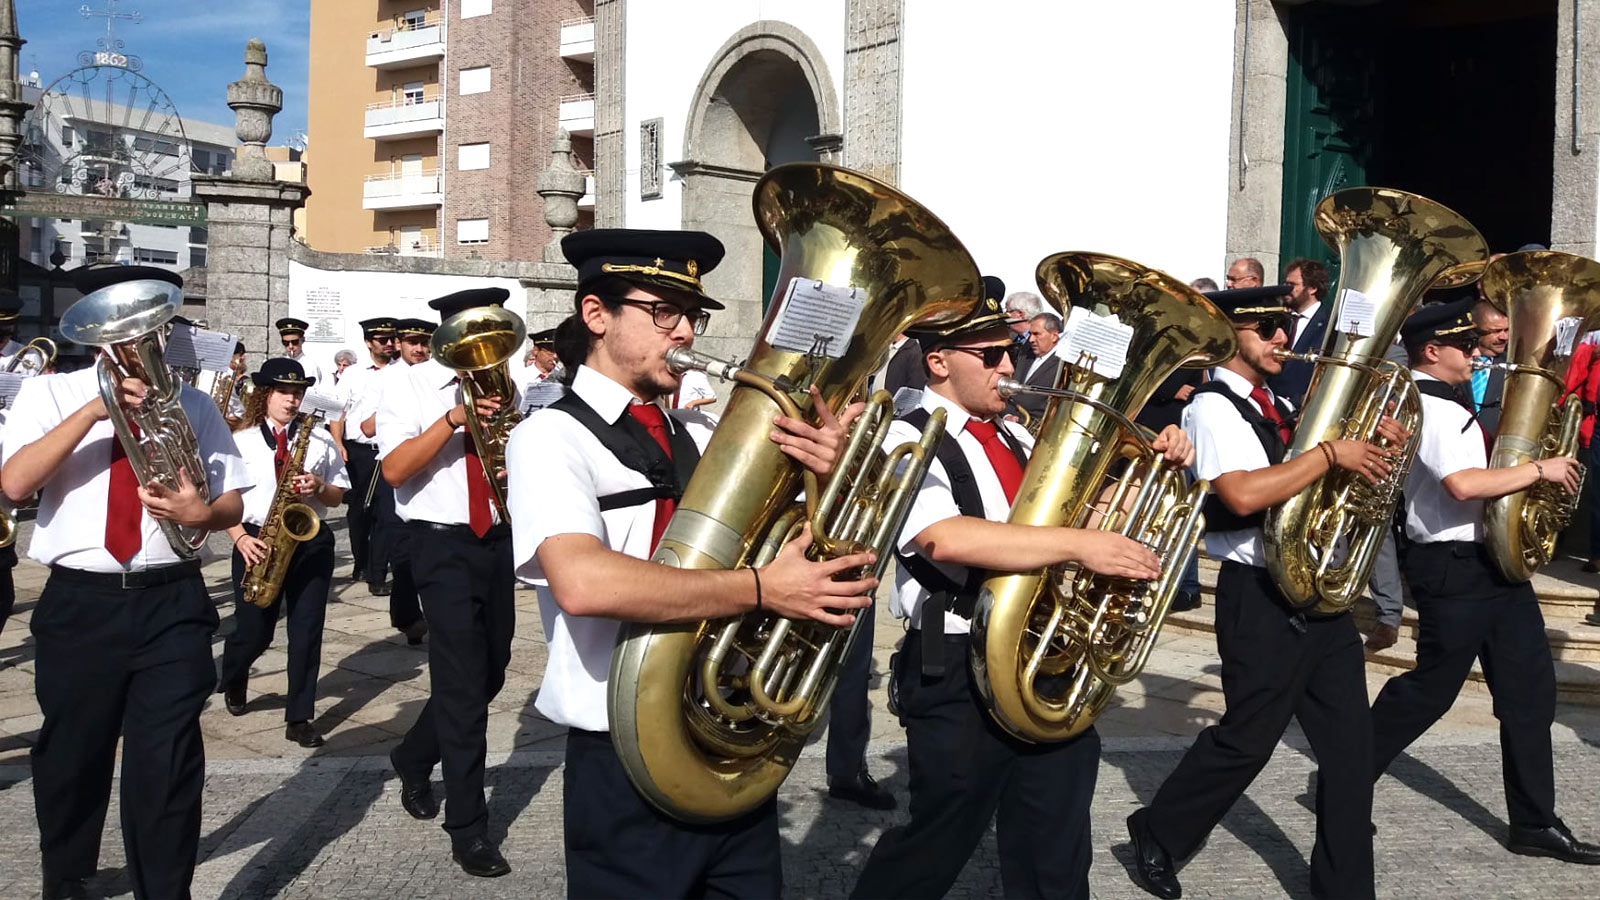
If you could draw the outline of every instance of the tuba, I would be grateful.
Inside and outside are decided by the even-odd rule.
[[[1003,378],[1002,396],[1031,390],[1052,399],[1038,420],[1039,436],[1008,519],[1013,524],[1111,529],[1145,544],[1162,557],[1162,575],[1153,582],[1132,582],[1060,565],[1036,572],[992,574],[982,585],[972,620],[971,665],[975,683],[997,723],[1017,737],[1032,742],[1062,741],[1088,729],[1119,687],[1137,676],[1148,657],[1203,530],[1201,506],[1207,486],[1163,465],[1141,427],[1130,421],[1157,387],[1177,368],[1219,365],[1233,356],[1237,344],[1232,325],[1206,298],[1166,274],[1117,257],[1090,253],[1061,253],[1044,259],[1036,272],[1041,291],[1057,308],[1110,316],[1133,329],[1123,372],[1110,378],[1094,373],[1090,360],[1081,357],[1063,368],[1063,389],[1032,388]]]
[[[1268,571],[1291,607],[1329,615],[1348,609],[1364,589],[1387,530],[1418,443],[1421,406],[1408,370],[1384,359],[1400,327],[1430,286],[1470,283],[1475,267],[1467,264],[1487,257],[1486,241],[1464,217],[1424,197],[1388,188],[1352,187],[1327,196],[1315,207],[1314,224],[1326,243],[1341,254],[1340,277],[1329,328],[1320,354],[1276,353],[1280,359],[1303,359],[1316,364],[1286,458],[1293,458],[1327,440],[1354,439],[1386,445],[1376,432],[1381,417],[1392,416],[1412,433],[1405,447],[1393,448],[1397,458],[1389,477],[1375,486],[1357,473],[1331,470],[1283,504],[1267,511],[1263,528]],[[1346,313],[1356,313],[1359,304],[1368,308],[1359,329],[1369,334],[1340,331]]]
[[[1563,404],[1566,372],[1576,341],[1583,333],[1600,326],[1600,262],[1554,250],[1512,253],[1493,262],[1484,272],[1481,284],[1486,298],[1508,316],[1510,327],[1501,415],[1489,462],[1493,469],[1577,453],[1582,410],[1578,396],[1568,396]],[[1487,501],[1484,520],[1487,545],[1498,568],[1511,581],[1526,581],[1553,557],[1557,538],[1571,520],[1583,491],[1569,495],[1562,486],[1539,480],[1526,489]]]
[[[183,387],[164,362],[166,325],[181,307],[182,289],[165,281],[151,279],[114,283],[82,297],[63,314],[59,327],[68,341],[101,349],[98,365],[99,391],[116,434],[140,484],[160,483],[174,489],[185,474],[203,498],[209,501],[209,490],[194,431],[179,401]],[[206,531],[163,519],[157,521],[173,550],[182,558],[194,558],[208,536]],[[120,404],[121,382],[128,378],[137,378],[150,388],[142,405],[127,408]]]
[[[31,340],[19,350],[1,371],[9,373],[20,372],[25,375],[34,375],[41,374],[53,364],[56,358],[58,349],[54,341],[42,336]]]
[[[522,347],[526,339],[526,327],[520,316],[499,306],[467,308],[453,315],[435,330],[430,345],[433,358],[458,372],[468,431],[489,485],[491,498],[503,522],[509,520],[503,480],[506,444],[512,430],[523,418],[516,406],[517,389],[511,378],[508,362]],[[500,396],[503,406],[492,416],[484,420],[476,411],[475,400],[489,396]]]
[[[321,418],[315,413],[299,413],[295,418],[296,436],[290,457],[279,478],[274,497],[258,537],[267,547],[267,558],[247,570],[242,585],[242,592],[245,600],[260,608],[269,607],[281,592],[296,544],[316,538],[322,524],[312,507],[301,501],[293,486],[294,479],[304,473],[305,459],[311,438]]]
[[[912,199],[868,176],[824,164],[798,163],[775,167],[755,185],[753,201],[756,223],[781,260],[773,300],[745,364],[732,368],[679,352],[673,363],[736,378],[727,406],[653,558],[680,568],[728,569],[763,565],[808,520],[813,527],[813,556],[837,557],[864,548],[877,550],[879,574],[920,479],[915,469],[893,480],[900,457],[925,466],[942,428],[887,456],[880,450],[892,411],[884,391],[854,425],[844,457],[824,486],[769,441],[775,413],[814,420],[810,386],[820,389],[821,402],[838,411],[857,392],[895,336],[917,322],[951,324],[967,316],[981,295],[978,269],[948,227]],[[841,659],[857,631],[756,613],[673,626],[622,625],[612,659],[607,698],[612,738],[622,764],[643,796],[665,813],[690,823],[733,819],[766,801],[783,782],[809,735],[821,723]],[[780,327],[790,291],[819,282],[854,290],[860,311],[845,340],[796,347]],[[803,478],[806,484],[804,509],[793,502]]]

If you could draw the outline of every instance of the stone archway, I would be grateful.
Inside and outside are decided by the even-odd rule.
[[[670,165],[683,182],[681,227],[714,232],[728,248],[725,262],[706,278],[708,291],[728,302],[728,311],[714,318],[710,352],[744,352],[761,318],[764,243],[750,213],[753,185],[771,165],[807,159],[836,162],[842,142],[842,121],[831,75],[816,45],[799,29],[782,22],[760,20],[734,34],[713,57],[697,87],[686,120],[683,160]],[[729,335],[727,348],[715,338]]]

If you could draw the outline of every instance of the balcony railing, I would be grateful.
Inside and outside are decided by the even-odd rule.
[[[434,97],[420,100],[402,99],[371,104],[365,109],[364,138],[376,140],[408,138],[440,133],[444,127],[444,106],[441,98]]]
[[[443,203],[441,178],[438,170],[409,174],[369,175],[363,186],[363,208],[370,210],[419,209],[438,207]]]
[[[424,239],[410,242],[409,246],[403,241],[397,244],[389,244],[381,246],[370,246],[365,248],[365,254],[372,255],[412,256],[417,257],[442,258],[443,254],[443,247],[435,244],[430,240]]]
[[[410,25],[373,31],[369,33],[366,52],[366,65],[381,69],[410,65],[442,58],[445,51],[444,27],[435,14],[434,20],[415,26]]]
[[[595,98],[594,93],[561,97],[559,103],[559,125],[575,136],[592,136],[594,132]]]
[[[563,58],[592,63],[594,52],[594,35],[595,21],[593,16],[562,21],[560,32],[560,53]]]

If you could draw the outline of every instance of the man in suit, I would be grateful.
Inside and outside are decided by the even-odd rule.
[[[1509,320],[1505,314],[1481,297],[1471,313],[1474,324],[1479,332],[1478,355],[1487,358],[1497,364],[1505,364],[1509,333]],[[1479,421],[1491,436],[1496,432],[1501,411],[1500,404],[1505,373],[1503,367],[1473,370],[1470,382],[1473,406]]]
[[[1320,262],[1299,257],[1288,263],[1283,283],[1290,288],[1287,305],[1296,316],[1289,349],[1296,353],[1315,352],[1321,349],[1331,313],[1332,303],[1325,302],[1328,289],[1328,272]],[[1268,381],[1275,393],[1301,406],[1315,366],[1310,362],[1289,361],[1284,363],[1281,372]]]
[[[882,380],[882,387],[893,396],[903,387],[921,391],[926,385],[926,376],[922,361],[923,354],[917,340],[902,334],[891,345],[889,357]]]
[[[1061,337],[1062,322],[1053,312],[1043,312],[1029,320],[1028,344],[1033,358],[1026,367],[1017,369],[1018,380],[1030,387],[1055,387],[1062,363],[1061,359],[1053,353]],[[1030,423],[1044,414],[1047,397],[1026,393],[1010,401],[1014,409],[1020,409],[1028,414]]]
[[[1033,317],[1047,311],[1048,307],[1039,295],[1030,291],[1016,291],[1006,295],[1004,283],[998,278],[993,276],[983,276],[984,297],[1004,298],[1002,306],[1006,313],[1012,334],[1011,355],[1014,371],[1025,372],[1033,359],[1028,337],[1029,323]]]

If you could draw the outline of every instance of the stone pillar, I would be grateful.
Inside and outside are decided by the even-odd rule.
[[[901,42],[904,0],[848,0],[846,17],[842,164],[892,184],[898,184],[900,169]],[[818,151],[835,159],[840,155],[836,145],[817,146]]]
[[[1553,136],[1553,173],[1550,235],[1552,249],[1593,257],[1597,250],[1597,209],[1600,205],[1600,0],[1558,0],[1555,57],[1555,126]]]
[[[20,191],[17,176],[17,157],[22,137],[22,120],[32,105],[24,101],[18,75],[18,62],[20,49],[25,42],[18,34],[13,0],[0,0],[0,191]],[[0,199],[10,200],[9,196]]]
[[[624,223],[624,203],[626,184],[624,132],[625,0],[595,0],[595,47],[594,74],[595,96],[594,169],[596,181],[594,221],[596,227],[621,227]]]
[[[217,328],[234,334],[248,347],[248,366],[255,369],[274,348],[272,322],[289,314],[288,275],[294,211],[302,206],[310,191],[302,185],[275,180],[272,163],[265,156],[265,142],[270,138],[272,117],[282,109],[282,91],[266,80],[267,49],[259,40],[250,40],[245,55],[246,75],[227,87],[228,105],[236,112],[236,132],[241,144],[230,176],[192,176],[194,196],[206,204],[208,221],[207,315]]]
[[[550,165],[539,175],[536,186],[536,193],[543,198],[545,220],[551,231],[551,239],[542,251],[545,262],[562,263],[565,258],[560,246],[562,238],[573,232],[578,220],[577,202],[582,198],[585,187],[585,177],[571,166],[571,144],[568,132],[558,127],[551,153]]]
[[[1219,269],[1233,259],[1246,255],[1259,259],[1268,273],[1278,272],[1281,238],[1284,135],[1288,41],[1273,4],[1267,0],[1237,0],[1237,17],[1234,41],[1235,77],[1232,101],[1229,158],[1226,260],[1219,261]]]

